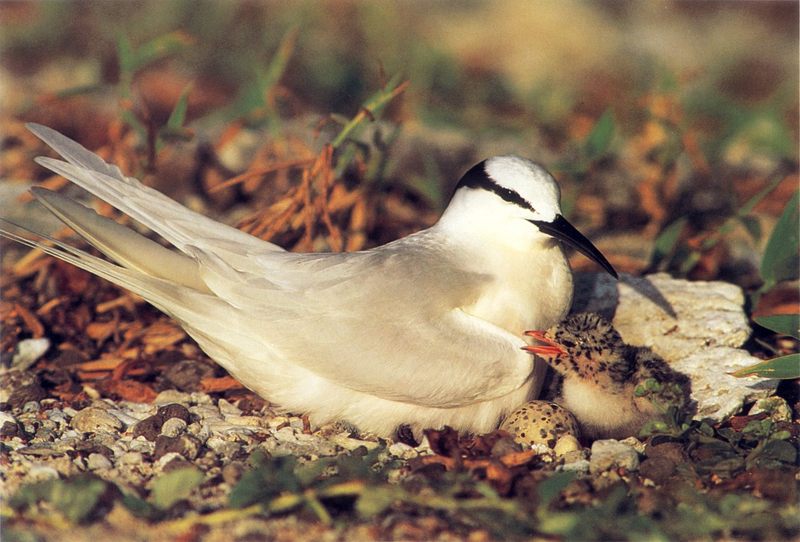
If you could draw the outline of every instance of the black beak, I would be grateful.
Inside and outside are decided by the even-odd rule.
[[[597,263],[607,272],[618,280],[618,275],[613,267],[596,247],[582,234],[576,229],[561,215],[556,215],[555,219],[551,222],[544,221],[528,220],[535,225],[544,233],[553,237],[575,249]]]

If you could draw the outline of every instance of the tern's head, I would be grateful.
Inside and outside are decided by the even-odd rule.
[[[615,278],[618,274],[596,247],[561,215],[560,202],[560,190],[554,178],[541,166],[529,160],[513,155],[491,157],[477,164],[464,174],[457,186],[451,202],[442,218],[442,222],[455,222],[460,226],[470,224],[504,232],[529,232],[551,237],[563,242],[579,251],[600,265]]]
[[[535,338],[540,344],[527,347],[525,349],[540,356],[555,370],[566,378],[575,377],[582,379],[589,379],[599,384],[622,383],[629,377],[633,366],[633,358],[630,354],[631,350],[624,342],[619,334],[608,321],[594,313],[579,313],[571,316],[546,331],[529,331],[525,333]]]

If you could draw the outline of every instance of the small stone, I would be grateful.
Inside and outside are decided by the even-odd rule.
[[[233,441],[229,441],[217,436],[212,436],[205,442],[206,446],[220,456],[227,457],[233,457],[241,448],[241,443]]]
[[[122,422],[117,418],[110,414],[106,411],[96,407],[89,407],[77,412],[71,421],[71,426],[82,433],[115,432],[122,428]]]
[[[628,437],[619,441],[621,443],[629,446],[636,450],[640,454],[645,454],[646,444],[635,437]]]
[[[7,412],[1,411],[0,412],[0,425],[4,424],[4,423],[8,422],[16,424],[18,422],[17,421],[14,417],[14,416]]]
[[[134,437],[144,436],[148,441],[154,441],[160,433],[164,421],[163,417],[157,414],[148,417],[136,424],[133,428],[132,433]]]
[[[15,421],[3,421],[0,427],[0,437],[8,438],[12,437],[16,437],[25,438],[26,435],[22,427]]]
[[[185,431],[187,427],[187,423],[183,419],[177,418],[168,418],[163,424],[161,428],[161,435],[172,437],[176,437],[181,434]]]
[[[183,404],[187,404],[191,402],[191,394],[171,389],[160,392],[154,400],[153,403],[157,405],[164,405],[172,403]]]
[[[398,457],[405,460],[412,459],[418,456],[418,453],[416,449],[404,443],[397,442],[390,445],[388,449],[389,453],[394,456]]]
[[[167,420],[172,418],[176,418],[188,423],[190,420],[190,412],[186,407],[180,404],[174,403],[159,407],[157,414],[159,416],[164,420]]]
[[[107,412],[115,417],[122,423],[124,428],[128,429],[126,428],[133,426],[140,421],[140,420],[118,409],[112,409]]]
[[[581,457],[577,459],[573,460],[567,461],[559,468],[564,471],[581,473],[585,474],[590,472],[591,465],[589,461]]]
[[[17,345],[16,350],[11,363],[12,367],[21,370],[25,370],[32,366],[37,360],[46,353],[50,346],[50,340],[46,338],[30,338],[20,341]]]
[[[631,447],[616,440],[610,439],[608,440],[597,440],[592,444],[590,462],[590,472],[594,474],[618,468],[623,468],[629,471],[634,471],[638,469],[639,465],[638,453]]]
[[[157,470],[163,470],[165,466],[174,460],[178,460],[185,461],[182,455],[176,452],[170,452],[166,453],[157,459],[154,465]]]
[[[777,422],[783,421],[788,422],[792,422],[792,410],[786,400],[779,396],[773,396],[757,400],[749,412],[751,416],[759,413],[766,412],[772,421]]]
[[[148,440],[143,436],[141,436],[131,440],[128,446],[129,451],[134,451],[139,452],[145,454],[151,454],[154,450],[154,443]]]
[[[229,402],[223,398],[218,401],[217,405],[221,413],[226,416],[230,415],[237,416],[241,416],[242,412],[238,407]]]
[[[118,463],[124,465],[140,465],[143,461],[143,455],[139,452],[130,451],[125,453],[118,459]]]
[[[88,457],[86,463],[87,469],[92,471],[99,470],[108,469],[114,466],[112,463],[105,455],[98,453],[91,453]]]
[[[558,456],[562,456],[570,452],[576,451],[582,449],[578,440],[574,435],[567,434],[560,437],[554,446],[553,450]]]
[[[155,441],[155,446],[153,452],[154,459],[158,459],[170,453],[177,453],[189,460],[195,459],[198,455],[200,447],[199,441],[189,435],[184,434],[176,437],[170,437],[162,435],[158,436]]]
[[[43,465],[33,465],[25,477],[25,481],[29,483],[50,480],[59,478],[59,473],[55,468]]]
[[[238,461],[233,461],[233,462],[226,464],[222,469],[221,475],[225,483],[231,486],[235,485],[241,478],[243,473],[247,470],[244,464]]]

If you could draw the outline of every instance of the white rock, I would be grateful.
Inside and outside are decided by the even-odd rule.
[[[580,450],[581,448],[579,441],[574,435],[567,434],[560,437],[557,441],[553,449],[556,455],[561,456],[573,451]]]
[[[130,415],[122,410],[116,409],[109,409],[108,413],[117,418],[123,425],[125,429],[132,426],[141,421],[141,419]]]
[[[749,411],[749,415],[753,415],[765,412],[769,414],[770,419],[776,422],[781,421],[792,422],[792,410],[786,400],[779,396],[773,396],[758,400]]]
[[[49,466],[33,464],[25,477],[25,481],[29,483],[54,479],[59,479],[59,472],[54,468]]]
[[[87,459],[86,465],[88,469],[93,471],[96,470],[109,469],[113,467],[113,465],[109,459],[105,455],[97,453],[90,453]]]
[[[26,370],[31,366],[46,353],[50,346],[50,341],[46,338],[29,338],[21,341],[17,344],[16,351],[12,358],[11,366],[21,370]]]
[[[635,449],[628,445],[612,439],[607,440],[598,440],[594,441],[591,448],[590,465],[590,473],[598,473],[617,468],[624,468],[630,471],[638,470],[639,464],[639,459],[638,454]]]
[[[218,436],[212,436],[206,441],[206,446],[217,454],[224,457],[231,457],[241,449],[241,444],[236,442],[224,439]]]
[[[400,442],[395,442],[388,447],[388,452],[392,455],[398,457],[402,459],[410,459],[414,458],[418,456],[418,452],[412,447],[404,443]]]
[[[558,470],[574,472],[586,474],[590,471],[590,462],[587,460],[582,458],[575,461],[568,462],[560,466]]]
[[[229,415],[235,416],[239,416],[243,413],[239,408],[223,398],[218,401],[217,405],[221,413],[227,417]]]
[[[106,411],[96,407],[92,406],[77,412],[71,421],[71,426],[75,429],[83,433],[90,432],[116,432],[122,428],[122,422],[117,418]]]
[[[164,390],[157,395],[153,402],[154,404],[159,406],[174,403],[188,405],[191,401],[191,396],[189,393],[181,392],[177,390]]]
[[[720,347],[701,351],[671,363],[672,367],[690,376],[692,387],[692,399],[697,402],[696,418],[701,419],[707,417],[717,421],[736,413],[743,404],[771,394],[777,386],[778,381],[751,377],[737,378],[727,374],[736,370],[761,361],[743,350],[727,347]]]
[[[133,451],[129,451],[121,455],[118,460],[118,463],[122,465],[140,465],[143,461],[143,457],[142,453]]]
[[[667,274],[661,273],[642,277],[622,276],[619,282],[604,274],[576,274],[576,299],[573,312],[590,311],[613,317],[613,323],[625,341],[633,345],[650,347],[676,369],[688,375],[692,382],[692,397],[698,404],[697,418],[709,417],[718,421],[738,411],[743,404],[769,395],[777,387],[777,381],[752,378],[738,379],[725,374],[760,361],[739,348],[749,338],[750,330],[747,317],[743,309],[744,295],[738,286],[722,282],[690,281],[672,278]]]
[[[0,411],[0,427],[1,427],[7,422],[9,422],[16,425],[17,421],[10,413],[4,411]]]
[[[156,461],[154,465],[158,471],[162,470],[167,464],[176,459],[185,460],[185,458],[179,453],[175,452],[171,452],[162,456]]]
[[[187,423],[183,420],[179,418],[168,418],[163,424],[161,430],[161,434],[170,437],[175,437],[181,434],[185,431],[187,427]]]

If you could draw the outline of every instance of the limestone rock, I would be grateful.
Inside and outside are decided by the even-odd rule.
[[[115,432],[122,428],[123,424],[119,419],[101,408],[91,407],[87,407],[74,415],[71,421],[71,426],[78,431],[83,433],[92,432]]]
[[[622,275],[618,281],[605,274],[577,274],[573,312],[589,311],[598,313],[611,320],[625,341],[632,345],[649,347],[675,368],[689,376],[692,382],[692,398],[697,404],[697,417],[718,421],[738,411],[744,403],[768,396],[775,390],[778,381],[751,377],[743,379],[732,377],[728,373],[760,361],[739,347],[748,339],[750,330],[744,308],[744,295],[738,286],[722,282],[688,281],[660,273],[641,277]]]
[[[639,465],[639,459],[638,454],[634,448],[616,440],[611,439],[607,440],[597,440],[592,444],[590,462],[590,473],[598,473],[617,468],[624,468],[629,471],[634,471],[638,469]]]

